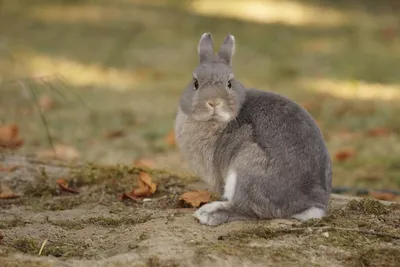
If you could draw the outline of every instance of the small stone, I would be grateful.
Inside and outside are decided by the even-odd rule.
[[[149,198],[145,198],[144,197],[143,202],[150,202],[153,200]]]
[[[329,238],[327,237],[329,237],[329,233],[328,232],[324,232],[323,234],[322,232],[322,236]]]

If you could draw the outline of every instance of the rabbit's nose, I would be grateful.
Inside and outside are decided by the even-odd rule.
[[[207,106],[211,108],[215,108],[221,105],[221,101],[218,99],[214,100],[211,100],[207,101]]]

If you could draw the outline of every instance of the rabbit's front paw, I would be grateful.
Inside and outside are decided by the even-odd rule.
[[[226,210],[229,205],[228,202],[220,201],[215,201],[204,205],[196,211],[193,215],[194,217],[198,219],[201,224],[209,225],[211,226],[215,226],[226,222],[227,221]]]

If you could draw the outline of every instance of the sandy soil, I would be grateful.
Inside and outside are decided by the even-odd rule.
[[[294,220],[277,220],[253,222],[236,222],[214,227],[200,225],[192,216],[194,209],[185,207],[178,197],[184,192],[206,187],[194,177],[190,177],[159,170],[146,170],[158,184],[158,190],[151,198],[144,201],[122,201],[117,198],[122,193],[131,190],[141,169],[127,166],[104,166],[88,165],[67,167],[57,162],[48,161],[44,162],[32,158],[15,155],[3,155],[0,160],[3,166],[19,166],[11,172],[0,172],[2,188],[10,188],[15,192],[23,195],[18,199],[0,200],[0,258],[1,266],[198,266],[396,266],[400,261],[400,205],[370,200],[355,200],[349,197],[332,195],[330,214],[324,219],[301,223]],[[69,181],[71,186],[79,190],[79,195],[60,191],[54,180],[61,177]]]

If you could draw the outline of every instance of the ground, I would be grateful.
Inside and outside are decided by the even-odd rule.
[[[0,233],[3,239],[0,243],[0,260],[7,266],[90,266],[244,266],[277,266],[290,266],[294,264],[302,266],[397,266],[400,259],[400,204],[367,199],[352,199],[332,195],[329,214],[323,219],[304,222],[293,220],[272,220],[253,222],[235,222],[214,227],[200,225],[192,215],[194,211],[180,200],[180,195],[184,192],[205,187],[196,177],[183,176],[156,169],[146,169],[129,166],[99,165],[87,164],[79,166],[69,166],[41,161],[16,155],[7,155],[2,159],[9,165],[20,166],[13,171],[2,175],[3,180],[25,195],[17,199],[1,201]],[[126,188],[134,187],[137,175],[141,172],[147,172],[158,185],[157,193],[148,200],[122,201],[118,198]],[[79,195],[60,191],[55,181],[61,174],[71,187],[79,190]]]
[[[234,261],[260,263],[265,266],[276,261],[289,266],[296,260],[299,265],[344,266],[380,266],[383,259],[388,267],[398,262],[398,239],[355,231],[371,229],[398,237],[399,211],[394,205],[387,209],[381,206],[377,210],[359,209],[336,196],[332,200],[333,209],[328,219],[316,222],[310,229],[293,221],[276,221],[253,223],[234,223],[214,228],[199,225],[191,215],[195,209],[182,206],[178,200],[180,193],[205,187],[197,177],[192,177],[177,148],[164,139],[172,129],[179,97],[198,61],[196,47],[202,33],[211,32],[218,47],[228,32],[235,36],[237,43],[233,64],[236,77],[246,86],[277,92],[291,98],[305,107],[317,121],[323,133],[333,161],[333,183],[335,187],[400,190],[400,77],[397,70],[400,63],[400,9],[398,1],[325,0],[321,1],[289,0],[249,1],[167,0],[92,0],[1,0],[0,8],[0,126],[16,123],[24,142],[16,157],[34,154],[40,157],[32,168],[25,167],[11,172],[0,172],[0,181],[24,197],[12,200],[1,200],[0,233],[4,236],[0,243],[0,256],[10,266],[18,266],[18,260],[29,262],[32,266],[65,265],[100,266],[124,266],[124,261],[131,265],[166,266],[183,265],[205,266],[212,260],[228,266]],[[106,164],[108,171],[97,172],[86,166],[82,175],[65,174],[81,192],[77,195],[60,192],[54,180],[64,177],[64,169],[58,169],[48,177],[36,169],[39,163],[49,167],[51,161],[45,157],[51,147],[51,139],[55,146],[65,145],[58,152],[70,164]],[[118,196],[133,189],[138,171],[132,164],[137,158],[152,161],[157,171],[151,174],[161,187],[149,202],[119,201]],[[5,151],[0,153],[0,165],[14,164]],[[361,206],[379,205],[374,202],[362,202]],[[41,257],[36,255],[47,238]]]

